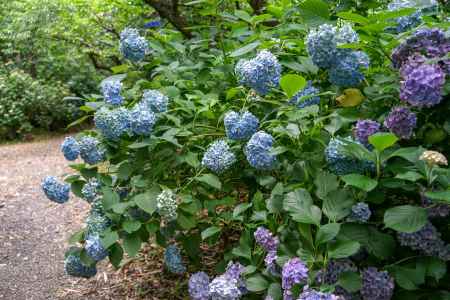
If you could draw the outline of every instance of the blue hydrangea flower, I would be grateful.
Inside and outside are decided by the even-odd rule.
[[[89,203],[93,201],[97,196],[99,192],[101,185],[101,184],[96,178],[92,178],[86,183],[85,183],[81,191],[82,194],[85,200],[87,200]]]
[[[426,208],[428,217],[431,218],[444,218],[450,215],[450,205],[441,203],[437,203],[423,194],[421,194],[422,206],[422,207]]]
[[[85,242],[85,248],[86,252],[93,260],[97,262],[102,260],[106,258],[109,254],[109,251],[103,247],[100,238],[98,234],[94,234],[96,235],[92,235],[88,236]]]
[[[169,221],[172,221],[177,219],[177,209],[178,205],[177,201],[176,196],[171,190],[167,189],[167,190],[162,191],[158,196],[156,200],[157,206],[157,210],[162,219]]]
[[[357,140],[367,148],[369,149],[372,147],[369,143],[369,137],[374,134],[379,132],[382,125],[375,121],[371,120],[359,120],[356,125],[355,130],[355,136]]]
[[[396,11],[407,8],[415,8],[416,11],[408,15],[399,17],[395,19],[397,24],[395,28],[393,28],[394,32],[401,33],[410,30],[410,29],[418,26],[422,21],[422,17],[423,13],[432,11],[436,9],[438,5],[437,1],[433,0],[422,1],[412,0],[395,0],[388,4],[388,11]]]
[[[268,170],[274,168],[276,161],[276,156],[270,153],[274,140],[272,136],[263,131],[259,131],[253,135],[247,144],[244,151],[247,159],[250,165],[255,168],[261,170]]]
[[[328,73],[329,77],[329,81],[334,84],[341,87],[350,87],[358,85],[364,78],[364,74],[362,72],[362,68],[367,68],[369,64],[369,60],[367,55],[363,52],[357,51],[353,51],[344,55],[340,55],[338,61],[330,68]]]
[[[240,299],[242,295],[240,290],[238,286],[238,281],[234,278],[231,277],[226,274],[217,277],[212,280],[209,285],[209,294],[211,299],[218,300],[236,300]]]
[[[53,176],[46,176],[43,181],[41,185],[42,188],[44,192],[48,199],[54,202],[61,204],[66,202],[69,200],[70,186],[69,184],[61,183]]]
[[[138,62],[144,59],[145,56],[149,49],[148,43],[145,38],[140,36],[138,30],[133,28],[126,28],[121,32],[120,37],[120,43],[119,45],[120,51],[125,58],[130,60],[134,62]]]
[[[368,205],[369,204],[367,204],[363,202],[360,202],[352,206],[350,215],[348,216],[349,220],[356,222],[363,223],[367,223],[367,222],[370,218],[372,213]]]
[[[290,291],[296,284],[305,283],[308,277],[308,269],[305,263],[298,258],[294,257],[287,261],[284,265],[282,271],[282,288],[286,291]]]
[[[348,174],[353,173],[363,174],[369,172],[373,172],[375,167],[374,163],[369,161],[362,161],[352,157],[348,156],[344,150],[344,142],[334,138],[329,141],[329,143],[325,150],[325,156],[329,170],[333,173],[337,175],[344,175]],[[349,141],[353,141],[350,137],[345,139]]]
[[[234,140],[246,140],[250,138],[258,129],[259,125],[259,120],[251,113],[247,111],[242,112],[238,113],[234,111],[230,111],[226,113],[224,118],[224,122],[226,133],[228,138]]]
[[[143,97],[141,103],[146,106],[151,110],[156,113],[160,113],[165,112],[167,111],[169,99],[168,97],[157,90],[145,90],[143,94]]]
[[[111,226],[112,222],[111,221],[103,212],[99,211],[99,209],[93,206],[86,220],[86,228],[87,228],[86,232],[87,236],[95,235],[99,235],[104,231]],[[100,201],[96,201],[93,203],[97,202],[100,203]]]
[[[180,251],[176,245],[169,245],[166,249],[165,251],[164,258],[166,268],[172,273],[177,274],[182,274],[186,272],[186,268],[183,263]]]
[[[210,299],[209,294],[209,286],[210,280],[208,275],[204,272],[198,272],[193,274],[192,274],[189,280],[188,285],[189,294],[192,300],[208,300]]]
[[[236,157],[234,153],[230,149],[229,145],[223,140],[219,140],[214,142],[209,146],[202,159],[202,165],[212,171],[218,174],[222,173],[231,167],[236,161]]]
[[[374,267],[370,267],[362,272],[362,286],[360,292],[364,300],[388,300],[392,298],[393,294],[394,287],[395,287],[393,278],[389,275],[387,271],[379,271]]]
[[[313,86],[311,81],[308,81],[307,86],[292,97],[292,99],[288,102],[295,105],[299,108],[303,108],[308,106],[321,104],[320,103],[320,97],[316,95],[320,94],[320,90]]]
[[[273,54],[266,50],[259,52],[256,57],[250,60],[240,60],[236,65],[235,72],[241,84],[253,89],[261,95],[266,95],[272,87],[278,87],[281,74],[281,66],[277,59]]]
[[[346,272],[357,272],[358,270],[355,264],[349,259],[340,259],[334,260],[329,261],[325,269],[319,271],[317,275],[316,280],[318,284],[334,285],[338,283],[340,275]],[[353,299],[352,294],[339,285],[335,285],[335,294],[344,298],[342,299]]]
[[[156,122],[156,116],[153,112],[148,110],[142,105],[136,105],[131,111],[131,128],[133,133],[137,135],[149,136],[152,132],[154,126]]]
[[[105,155],[106,151],[104,148],[96,138],[90,136],[86,136],[81,138],[79,142],[80,148],[80,155],[83,160],[87,163],[93,165],[103,161],[105,159]]]
[[[65,158],[70,161],[73,161],[77,159],[80,153],[80,148],[79,144],[74,137],[66,137],[61,145],[61,150]]]
[[[408,139],[412,136],[417,123],[417,118],[415,113],[411,112],[408,108],[404,107],[394,107],[386,118],[383,125],[387,128],[398,137],[402,139]]]
[[[117,141],[123,135],[130,132],[131,128],[131,115],[130,111],[123,107],[118,108],[110,110],[104,106],[95,113],[94,120],[96,128],[108,139],[113,141]]]
[[[112,105],[121,105],[123,101],[123,97],[120,94],[122,86],[122,83],[118,80],[107,80],[102,83],[101,87],[105,102]]]
[[[152,28],[156,28],[162,26],[162,22],[159,20],[152,20],[152,21],[145,23],[143,27],[147,29]]]
[[[97,272],[96,265],[91,266],[87,266],[83,264],[80,257],[80,253],[81,249],[74,247],[69,249],[66,255],[64,262],[64,269],[66,273],[71,276],[85,278],[89,278],[95,276]]]

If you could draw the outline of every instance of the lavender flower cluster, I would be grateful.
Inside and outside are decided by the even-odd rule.
[[[330,293],[326,293],[318,291],[311,289],[307,286],[305,286],[305,287],[297,300],[343,300],[342,298],[336,295]]]
[[[276,161],[276,156],[270,153],[273,145],[274,140],[272,136],[264,131],[259,131],[254,134],[250,139],[247,144],[244,151],[248,162],[253,167],[260,170],[269,170],[274,168]]]
[[[363,300],[389,300],[393,297],[394,283],[394,279],[389,275],[387,271],[378,271],[375,267],[370,267],[362,272],[362,286],[360,292]]]
[[[338,48],[338,46],[349,43],[353,43],[358,41],[358,35],[348,23],[341,27],[336,27],[328,24],[324,24],[310,31],[306,39],[307,50],[313,62],[319,67],[328,69],[329,79],[333,84],[344,87],[356,86],[365,78],[361,70],[369,67],[369,58],[364,52],[358,51],[354,51],[350,49]]]
[[[295,105],[299,108],[302,108],[313,105],[318,105],[320,102],[320,98],[321,97],[317,96],[320,92],[321,91],[317,88],[313,86],[311,81],[308,81],[307,86],[296,94],[292,98],[289,102],[291,104]]]
[[[338,283],[339,278],[343,273],[348,272],[357,272],[357,268],[355,264],[349,259],[341,259],[337,260],[332,260],[327,264],[326,268],[318,273],[316,279],[319,284],[334,285]],[[352,299],[352,294],[339,285],[335,286],[335,294],[341,296],[345,299]]]
[[[234,153],[230,149],[229,145],[223,140],[219,140],[214,142],[209,146],[202,159],[202,165],[212,171],[218,174],[222,173],[231,167],[236,161],[236,157]]]
[[[167,247],[164,254],[164,259],[165,265],[168,271],[175,274],[182,274],[186,272],[186,268],[182,260],[181,254],[179,249],[176,245],[172,244]]]
[[[296,285],[302,283],[306,283],[308,276],[308,269],[306,265],[303,261],[296,257],[294,257],[287,261],[284,265],[282,269],[282,284],[284,299],[293,299],[293,297],[291,289]]]
[[[416,232],[412,233],[408,233],[398,232],[397,237],[400,243],[400,245],[409,247],[414,250],[418,251],[425,255],[430,256],[434,256],[446,261],[450,260],[450,245],[445,244],[445,243],[441,238],[441,234],[437,230],[435,226],[429,221],[427,224]]]
[[[148,43],[144,37],[140,36],[139,31],[134,28],[125,28],[120,35],[120,41],[119,45],[120,51],[125,58],[131,61],[136,62],[143,60],[146,54],[149,50]]]
[[[426,208],[427,212],[429,218],[442,218],[446,217],[450,215],[450,205],[446,204],[439,203],[435,203],[435,202],[424,195],[421,195],[422,203],[422,207]]]
[[[387,128],[398,137],[402,139],[410,139],[412,136],[417,123],[417,118],[415,114],[405,107],[394,107],[386,118],[383,125]]]
[[[372,120],[359,120],[356,125],[355,132],[355,134],[357,141],[364,145],[365,147],[369,149],[372,147],[369,142],[369,137],[374,134],[380,132],[381,125],[377,122]]]
[[[266,95],[271,88],[278,87],[281,74],[281,66],[277,59],[273,54],[266,50],[259,52],[255,58],[248,60],[241,59],[236,65],[235,72],[241,84],[253,89],[261,95]]]
[[[269,230],[262,226],[258,227],[254,234],[255,239],[257,244],[259,244],[267,253],[265,259],[265,263],[267,268],[274,273],[276,271],[276,267],[277,251],[279,243],[279,239],[272,234]]]
[[[226,133],[228,138],[232,140],[246,140],[250,138],[258,129],[259,125],[259,120],[251,113],[247,111],[242,112],[238,113],[234,111],[231,111],[226,114],[224,118],[224,122]]]

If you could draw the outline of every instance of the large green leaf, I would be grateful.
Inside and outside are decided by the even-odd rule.
[[[356,187],[365,191],[368,192],[374,189],[378,184],[377,180],[372,179],[366,176],[358,174],[349,174],[341,177],[344,182],[348,185],[350,185]]]
[[[298,189],[294,191],[289,193],[285,197],[283,208],[290,213],[292,218],[296,221],[301,223],[310,224],[320,225],[321,216],[322,212],[317,206],[313,205],[313,201],[308,191],[304,189]]]
[[[425,196],[433,200],[437,200],[441,201],[448,202],[450,203],[450,190],[447,190],[443,191],[436,191],[434,192],[430,191],[425,193]]]
[[[337,190],[332,193],[329,193],[323,200],[323,205],[322,209],[325,215],[331,220],[336,222],[348,216],[354,203],[352,196],[348,191],[344,190]]]
[[[321,0],[306,0],[299,4],[300,9],[301,11],[301,15],[306,22],[310,25],[315,26],[313,25],[318,25],[322,23],[326,23],[329,19],[329,11],[328,4]]]
[[[316,245],[321,245],[319,244],[325,243],[335,238],[339,232],[340,228],[340,224],[336,223],[330,223],[328,224],[322,225],[319,229],[316,235],[316,242],[315,240]]]
[[[333,244],[329,247],[328,256],[330,259],[333,258],[337,259],[340,258],[345,258],[350,256],[356,253],[360,248],[360,243],[355,241],[345,241],[341,240]]]
[[[321,199],[325,199],[327,195],[331,192],[336,191],[339,185],[339,183],[337,177],[337,176],[331,173],[322,171],[317,174],[315,178],[314,183],[317,189],[316,190],[316,195]]]
[[[374,146],[379,152],[381,152],[386,149],[393,146],[398,140],[398,139],[395,135],[391,133],[380,132],[373,135],[371,135],[368,139],[370,144]]]
[[[131,234],[126,234],[124,238],[123,239],[123,247],[130,257],[135,257],[139,251],[141,246],[142,242],[138,233],[133,233]]]
[[[221,228],[216,226],[212,226],[206,229],[201,232],[201,236],[202,240],[204,240],[217,234],[220,233],[221,229]]]
[[[220,179],[215,175],[213,174],[205,174],[195,178],[197,181],[205,183],[214,188],[220,190],[222,186]]]
[[[251,43],[238,49],[237,49],[230,54],[231,57],[238,57],[248,53],[252,51],[258,47],[261,43],[260,41],[256,41],[256,42]]]
[[[386,226],[400,232],[411,233],[415,232],[422,228],[426,224],[427,220],[427,214],[425,209],[421,207],[406,205],[402,206],[398,206],[388,209],[385,213],[384,218],[384,222]]]
[[[281,77],[280,81],[280,85],[282,89],[286,94],[288,98],[289,99],[290,99],[302,89],[306,86],[306,82],[305,78],[299,75],[293,74],[288,74]]]
[[[150,214],[152,214],[155,212],[157,203],[156,199],[160,192],[159,186],[155,185],[150,189],[148,190],[144,193],[139,194],[133,197],[133,199],[137,206],[146,212]]]
[[[269,283],[262,275],[258,274],[251,277],[246,280],[246,288],[250,291],[255,292],[259,292],[263,291],[267,289],[269,285]]]

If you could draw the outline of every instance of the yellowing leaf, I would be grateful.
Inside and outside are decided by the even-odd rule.
[[[336,98],[336,99],[340,106],[347,107],[353,107],[358,105],[363,101],[365,97],[364,96],[359,89],[351,88],[344,90],[342,95]]]

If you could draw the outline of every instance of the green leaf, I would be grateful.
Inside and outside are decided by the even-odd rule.
[[[215,235],[221,232],[221,228],[216,226],[212,226],[206,229],[201,232],[201,236],[202,240],[206,240],[206,239]]]
[[[362,281],[360,276],[358,273],[352,272],[343,272],[339,277],[337,284],[338,285],[342,287],[349,292],[354,293],[360,290],[362,285]]]
[[[197,226],[197,222],[196,217],[190,214],[186,214],[181,212],[178,214],[177,221],[177,222],[183,229],[188,230],[195,228]]]
[[[405,148],[401,148],[397,150],[390,154],[388,158],[395,157],[401,157],[409,161],[414,163],[418,161],[421,154],[423,153],[424,149],[420,147],[409,147]]]
[[[406,205],[402,206],[398,206],[388,209],[385,213],[384,218],[384,222],[387,227],[395,230],[400,232],[411,233],[415,232],[422,228],[426,224],[427,220],[427,214],[425,209],[421,207]]]
[[[74,244],[79,242],[83,240],[84,236],[84,230],[80,230],[75,233],[71,235],[68,242],[71,244]]]
[[[339,232],[340,228],[340,224],[336,223],[330,223],[322,226],[321,226],[317,232],[316,236],[316,240],[315,242],[317,246],[323,243],[325,243],[335,238]]]
[[[395,176],[395,178],[406,180],[410,181],[415,182],[420,179],[421,179],[425,178],[419,173],[411,171],[407,171],[409,172],[402,173]]]
[[[249,260],[250,262],[251,258],[251,250],[250,246],[245,243],[239,243],[241,244],[237,247],[233,248],[232,253],[232,254],[236,256],[245,258]]]
[[[273,298],[273,300],[282,300],[282,292],[281,285],[278,283],[273,283],[269,286],[267,294]]]
[[[371,135],[368,139],[370,144],[374,146],[379,152],[381,152],[386,149],[393,146],[398,140],[398,139],[395,135],[391,133],[380,132],[373,135]]]
[[[290,213],[292,218],[296,221],[302,223],[320,225],[321,215],[321,210],[317,206],[313,205],[313,201],[308,191],[304,189],[298,189],[294,191],[287,194],[284,201],[283,206],[284,210]]]
[[[123,239],[123,247],[130,257],[135,257],[139,251],[141,246],[141,242],[142,242],[138,233],[136,232],[137,233],[127,234]]]
[[[340,220],[348,216],[354,203],[352,196],[347,190],[336,190],[335,192],[328,194],[326,198],[323,201],[323,205],[322,209],[325,215],[331,220],[335,222]]]
[[[197,181],[205,183],[214,188],[220,190],[222,186],[222,185],[219,178],[216,175],[212,174],[205,174],[195,178]]]
[[[126,221],[122,223],[122,226],[125,231],[129,233],[132,233],[138,230],[141,226],[142,225],[141,222],[133,220],[126,220]]]
[[[450,190],[445,190],[447,191],[438,191],[434,192],[430,191],[425,193],[425,196],[433,200],[436,200],[448,202],[450,203]]]
[[[445,262],[435,257],[425,257],[421,259],[420,263],[424,264],[425,266],[426,272],[426,276],[432,277],[437,281],[438,281],[444,277],[447,272],[447,267]]]
[[[233,219],[235,219],[239,217],[240,215],[251,207],[252,207],[252,203],[242,203],[240,204],[234,208],[233,213]]]
[[[311,26],[320,24],[325,23],[329,20],[329,11],[327,3],[321,0],[307,0],[299,4],[301,11],[301,15],[306,22]]]
[[[153,214],[156,210],[157,201],[156,200],[160,192],[160,190],[158,186],[154,185],[151,189],[147,190],[145,193],[139,194],[133,197],[133,199],[137,206],[146,212],[150,214]]]
[[[353,22],[362,24],[364,25],[369,23],[370,21],[370,20],[363,16],[352,12],[341,12],[337,14],[337,16],[343,19],[348,20]]]
[[[121,163],[118,169],[117,176],[117,178],[123,180],[127,180],[131,174],[132,173],[132,169],[130,163],[127,161],[125,161]]]
[[[246,279],[246,287],[249,291],[254,292],[259,292],[263,291],[267,289],[269,285],[269,282],[261,275],[259,274]]]
[[[111,246],[108,250],[109,250],[109,259],[112,265],[117,269],[120,267],[120,264],[123,258],[123,250],[120,244],[116,243],[115,244]]]
[[[118,241],[119,237],[118,233],[115,231],[107,230],[102,233],[101,242],[104,248],[108,248],[112,245]]]
[[[250,52],[257,48],[261,43],[260,41],[256,41],[256,42],[251,43],[234,51],[230,54],[230,57],[238,57]]]
[[[112,207],[113,212],[117,214],[123,214],[126,210],[128,207],[133,206],[133,202],[121,202],[114,204]]]
[[[282,89],[286,94],[288,98],[289,99],[290,99],[302,89],[306,86],[306,79],[303,77],[299,75],[293,74],[288,74],[281,77],[280,81],[280,85]]]
[[[329,246],[328,256],[331,260],[331,258],[345,258],[350,256],[354,254],[358,251],[360,247],[360,243],[355,241],[339,241]]]
[[[419,288],[419,286],[425,282],[425,268],[408,268],[401,266],[395,266],[390,268],[393,273],[395,280],[399,286],[407,290],[415,290]]]
[[[116,204],[120,202],[120,196],[110,188],[108,187],[104,187],[106,188],[102,188],[102,195],[103,193],[102,201],[104,208],[104,209],[108,210],[110,209]]]
[[[368,192],[374,189],[378,184],[377,180],[372,179],[366,176],[358,174],[350,174],[342,176],[341,177],[346,184],[352,186],[356,187],[365,191]]]
[[[111,67],[111,71],[112,70],[114,74],[125,73],[128,71],[130,66],[127,64],[121,64],[123,65],[119,65],[117,66]]]
[[[234,11],[235,16],[242,20],[247,21],[245,22],[251,23],[251,17],[246,11],[242,10],[235,10],[235,13]]]
[[[316,192],[317,197],[318,197],[323,200],[329,193],[334,191],[338,189],[339,183],[337,179],[337,176],[331,173],[320,171],[316,176],[314,183],[317,189]]]

